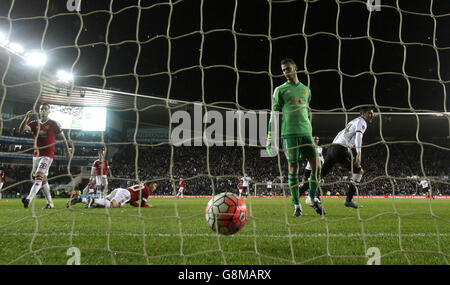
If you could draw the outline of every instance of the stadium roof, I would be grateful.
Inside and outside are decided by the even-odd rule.
[[[45,70],[40,71],[35,69],[32,69],[22,63],[20,57],[0,48],[0,65],[5,68],[2,72],[2,76],[5,88],[2,92],[6,91],[6,100],[25,103],[46,102],[56,104],[78,106],[101,106],[124,109],[143,108],[150,105],[165,105],[165,98],[152,97],[143,95],[136,95],[129,93],[105,89],[81,86],[75,86],[58,82],[57,78],[48,74]],[[168,104],[176,104],[173,101]]]
[[[5,88],[0,91],[2,94],[6,89],[6,100],[31,104],[43,102],[54,104],[72,106],[86,106],[107,107],[118,110],[125,111],[137,109],[139,110],[151,108],[155,116],[168,114],[167,107],[174,109],[182,108],[199,102],[186,101],[175,99],[169,99],[152,95],[139,94],[104,88],[88,86],[80,86],[59,82],[55,75],[51,75],[44,69],[40,70],[32,69],[21,62],[22,58],[19,55],[10,53],[7,49],[0,47],[0,65],[6,68],[0,72],[4,80],[2,84]],[[236,109],[223,106],[231,103],[208,104],[208,108],[217,109],[233,110]]]
[[[24,65],[19,56],[12,54],[5,49],[0,48],[0,64],[3,68],[2,73],[2,80],[4,88],[0,89],[2,93],[7,92],[3,100],[21,103],[33,104],[43,102],[54,104],[72,106],[87,106],[106,107],[120,112],[124,112],[137,110],[141,111],[143,121],[167,126],[169,122],[168,107],[173,111],[181,109],[188,110],[195,104],[200,102],[185,101],[141,94],[135,94],[118,90],[86,86],[77,86],[65,84],[58,81],[56,77],[51,75],[45,70],[40,71]],[[385,136],[414,138],[418,129],[422,134],[427,131],[427,136],[445,137],[449,136],[448,123],[449,113],[433,113],[425,110],[415,114],[407,110],[379,110],[383,116],[382,128]],[[342,128],[348,120],[357,115],[357,109],[348,110],[344,113],[339,109],[321,112],[314,109],[313,125],[315,130],[324,130],[315,134],[324,137],[329,137]],[[236,106],[231,103],[220,102],[215,104],[207,105],[208,110],[214,109],[219,110],[236,110]],[[375,128],[371,128],[372,136],[380,136],[380,127],[377,121]],[[417,123],[416,114],[420,114],[419,127]],[[395,120],[391,120],[388,116],[396,116]]]

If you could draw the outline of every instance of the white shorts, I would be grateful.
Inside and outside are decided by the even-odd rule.
[[[53,158],[48,157],[45,156],[41,157],[33,157],[33,175],[36,175],[38,172],[42,173],[46,176],[48,176],[49,170],[51,166],[53,159]]]
[[[0,182],[0,191],[2,189],[4,182]]]
[[[180,187],[179,190],[179,192],[183,192],[184,188],[185,187]]]
[[[104,186],[109,184],[108,183],[107,176],[105,175],[97,175],[95,178],[95,183],[96,185],[100,185]]]
[[[121,206],[128,202],[130,200],[131,196],[130,192],[126,189],[122,188],[116,188],[108,195],[105,198],[110,201],[114,200]]]

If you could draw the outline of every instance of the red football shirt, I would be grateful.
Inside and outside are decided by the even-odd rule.
[[[35,140],[37,136],[37,149],[34,150],[33,156],[46,156],[52,158],[54,157],[54,153],[56,140],[56,135],[60,134],[62,131],[60,124],[53,120],[49,119],[45,122],[35,120],[30,122],[27,126],[29,127],[32,134]]]
[[[182,188],[183,187],[184,189],[184,180],[183,180],[179,182],[179,187]]]
[[[0,181],[2,184],[5,180],[4,181],[4,176],[5,174],[3,170],[0,170]]]
[[[101,160],[96,160],[93,164],[93,166],[96,170],[96,175],[105,175],[107,174],[107,170],[109,167],[108,162],[106,160],[100,161]]]
[[[147,185],[137,184],[139,185],[134,185],[126,189],[130,192],[131,197],[129,203],[134,206],[138,206],[139,205],[135,202],[141,200],[142,198],[141,205],[143,208],[150,194],[150,190]]]

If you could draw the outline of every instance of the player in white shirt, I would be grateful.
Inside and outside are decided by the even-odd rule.
[[[358,208],[362,207],[353,201],[353,197],[356,192],[355,184],[360,182],[364,172],[361,166],[362,156],[362,150],[361,150],[363,134],[367,129],[367,123],[371,123],[374,115],[372,108],[368,107],[365,107],[360,109],[360,116],[349,122],[345,128],[337,134],[327,152],[321,173],[322,178],[326,176],[335,164],[339,163],[341,167],[353,172],[351,177],[352,183],[348,190],[346,200],[344,204],[347,207]],[[356,149],[356,156],[352,162],[352,149]]]
[[[422,191],[427,194],[431,197],[432,197],[431,189],[429,187],[429,182],[425,179],[424,179],[419,182],[419,183],[422,188]]]
[[[240,179],[242,183],[243,187],[243,192],[246,197],[247,197],[249,192],[248,193],[249,183],[251,180],[251,178],[245,174],[243,175],[245,176]]]
[[[267,193],[270,198],[273,196],[272,188],[272,184],[273,182],[269,179],[267,179]]]
[[[311,174],[311,167],[309,161],[308,161],[306,166],[305,168],[304,177],[302,181],[302,184],[299,190],[300,195],[305,192],[309,189],[309,178]],[[320,146],[319,145],[319,137],[317,136],[314,137],[314,142],[316,146],[316,149],[319,155],[319,159],[322,166],[324,162],[323,152],[323,148]],[[320,191],[319,192],[318,190],[317,195],[320,195]]]

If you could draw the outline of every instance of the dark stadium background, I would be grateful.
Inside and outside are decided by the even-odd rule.
[[[16,40],[28,47],[50,49],[46,70],[50,72],[62,67],[71,68],[75,61],[76,85],[103,86],[136,93],[136,79],[132,76],[109,78],[105,82],[99,77],[86,77],[93,74],[101,75],[106,58],[105,40],[111,45],[105,76],[131,73],[137,60],[137,74],[144,75],[167,71],[168,51],[167,31],[170,17],[170,37],[186,36],[171,40],[170,68],[172,72],[179,69],[199,65],[200,54],[202,66],[223,65],[234,67],[234,37],[230,30],[236,31],[237,52],[236,67],[241,71],[263,72],[255,75],[239,72],[239,93],[235,92],[236,72],[229,68],[206,68],[205,73],[205,102],[226,101],[239,103],[242,107],[252,109],[269,109],[272,88],[268,71],[272,72],[274,87],[283,82],[279,65],[280,59],[287,56],[295,59],[302,72],[301,81],[308,83],[305,71],[305,37],[301,36],[306,5],[304,1],[293,1],[289,3],[272,3],[271,16],[268,1],[204,1],[201,18],[199,0],[173,2],[172,10],[166,1],[140,1],[141,11],[134,7],[139,1],[111,1],[114,14],[106,39],[106,28],[109,20],[110,1],[82,1],[83,26],[78,14],[67,11],[66,1],[51,1],[46,12],[46,1],[15,1],[11,10],[12,0],[0,3],[0,29],[7,32],[11,23],[10,41]],[[383,0],[381,10],[370,13],[370,26],[368,26],[369,11],[365,7],[365,2],[340,1],[338,25],[336,26],[338,6],[334,1],[319,1],[308,4],[305,32],[308,36],[307,68],[309,72],[309,85],[313,91],[312,108],[323,110],[341,108],[350,109],[355,106],[375,103],[384,106],[442,111],[449,107],[448,99],[444,107],[444,84],[411,78],[411,106],[408,105],[407,82],[402,73],[403,53],[406,52],[405,73],[411,77],[438,80],[437,55],[433,45],[433,20],[436,21],[436,45],[440,59],[440,75],[444,83],[450,79],[449,60],[450,50],[441,48],[450,47],[450,36],[447,31],[450,17],[438,17],[450,12],[450,4],[446,1],[433,1],[433,17],[399,12],[396,8],[396,1]],[[170,98],[202,102],[201,92],[200,67],[172,74],[173,83]],[[137,93],[167,97],[168,74],[140,79]],[[430,1],[399,1],[400,8],[406,11],[430,14]],[[369,73],[372,51],[371,42],[367,37],[369,31],[374,47],[373,72],[393,72],[401,74],[373,75]],[[342,91],[345,106],[342,105],[339,84],[338,63],[343,74]],[[338,62],[339,41],[336,33],[341,37],[341,54]],[[377,81],[375,99],[373,95],[374,77]],[[269,24],[272,41],[272,52],[270,55]],[[402,39],[405,45],[400,44],[399,33],[400,23]],[[136,59],[139,42],[141,50],[140,58]],[[79,58],[75,45],[81,46]],[[226,29],[226,31],[209,32],[216,29]],[[140,22],[137,30],[138,13],[140,13]],[[202,45],[202,28],[205,33]],[[48,22],[42,18],[47,13]],[[39,17],[23,20],[18,18]],[[203,54],[199,50],[203,44]]]

